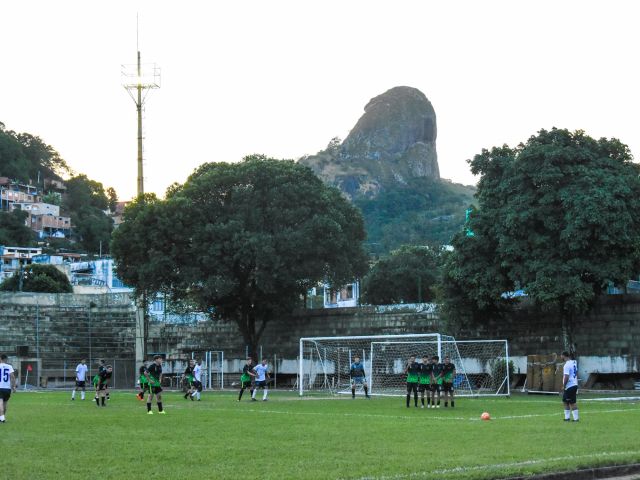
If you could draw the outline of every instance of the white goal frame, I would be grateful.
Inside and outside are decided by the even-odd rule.
[[[352,362],[352,354],[361,357],[371,395],[386,395],[397,396],[406,394],[399,385],[404,383],[400,380],[397,385],[390,386],[388,380],[396,375],[401,376],[395,364],[393,372],[389,372],[389,357],[383,365],[377,364],[375,370],[376,358],[387,348],[405,349],[401,361],[406,361],[406,352],[418,354],[425,349],[419,346],[428,346],[430,354],[437,354],[442,362],[444,356],[449,356],[456,367],[456,396],[510,396],[510,369],[508,345],[507,340],[470,340],[456,341],[454,337],[438,333],[418,334],[321,337],[304,337],[300,339],[298,383],[300,397],[307,391],[318,388],[318,378],[322,383],[319,389],[335,394],[344,394],[351,393],[350,388],[343,385],[348,376],[344,367]],[[394,363],[398,363],[400,352],[390,354]],[[326,349],[335,349],[335,358],[331,358]],[[386,387],[381,387],[380,378],[387,381]],[[358,346],[349,345],[350,340]]]

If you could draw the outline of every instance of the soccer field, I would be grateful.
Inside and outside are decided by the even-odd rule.
[[[290,479],[407,479],[422,478],[483,479],[640,461],[639,437],[640,411],[638,402],[590,401],[583,395],[578,399],[582,419],[577,423],[562,421],[562,405],[558,397],[517,395],[511,398],[458,399],[455,409],[435,409],[405,408],[404,398],[335,398],[303,397],[287,392],[270,392],[269,402],[250,402],[246,396],[240,404],[235,392],[204,392],[200,403],[184,400],[178,392],[164,394],[165,415],[147,415],[144,403],[137,401],[133,393],[113,392],[107,407],[99,408],[90,399],[70,401],[70,392],[18,393],[11,396],[6,424],[0,424],[0,470],[4,479],[70,478],[115,478]],[[481,412],[489,411],[493,419],[480,421]]]

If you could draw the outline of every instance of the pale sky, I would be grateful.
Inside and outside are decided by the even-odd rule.
[[[156,62],[162,71],[162,87],[149,93],[145,115],[145,190],[162,194],[173,181],[183,182],[196,166],[209,161],[235,162],[252,152],[293,159],[322,150],[333,136],[344,138],[355,124],[369,99],[397,85],[418,87],[433,103],[438,121],[437,146],[441,176],[468,185],[476,182],[465,161],[485,147],[522,142],[541,128],[583,129],[593,137],[616,137],[628,144],[635,155],[640,156],[640,54],[639,3],[632,1],[386,1],[324,0],[215,2],[211,1],[4,1],[0,13],[0,119],[9,129],[36,134],[59,151],[73,169],[116,189],[122,200],[134,196],[136,188],[136,117],[134,103],[120,84],[121,65],[136,62],[136,12],[140,18],[140,47],[143,62]]]

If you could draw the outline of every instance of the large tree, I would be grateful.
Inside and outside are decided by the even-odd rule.
[[[15,210],[12,212],[6,212],[0,211],[0,245],[23,246],[27,246],[32,245],[35,241],[35,235],[33,231],[25,225],[25,221],[28,215],[25,211]]]
[[[168,292],[174,300],[185,300],[218,317],[235,321],[251,351],[255,353],[269,320],[294,308],[308,289],[321,280],[338,286],[361,275],[366,271],[366,257],[362,245],[365,235],[361,215],[337,190],[326,186],[308,168],[296,163],[253,155],[238,163],[205,163],[193,173],[184,185],[174,185],[168,190],[166,200],[159,200],[152,196],[138,198],[125,212],[125,221],[114,233],[112,251],[117,263],[118,275],[127,283],[135,287],[138,294]]]
[[[73,291],[69,280],[65,274],[52,265],[31,264],[20,270],[0,284],[0,291],[12,291],[58,293],[70,293]]]
[[[436,285],[439,280],[439,266],[440,250],[425,246],[403,246],[377,262],[363,279],[363,301],[372,304],[383,304],[429,302],[434,300],[436,295]]]
[[[454,241],[455,251],[446,268],[445,283],[477,307],[486,309],[498,307],[505,292],[521,289],[541,306],[558,314],[560,318],[565,348],[573,348],[572,327],[575,316],[587,310],[610,283],[623,286],[640,272],[640,167],[633,163],[628,147],[615,139],[594,139],[580,131],[542,130],[525,143],[513,148],[505,146],[483,151],[470,162],[473,173],[481,175],[478,187],[479,210],[472,215],[468,226],[473,235],[460,233]]]

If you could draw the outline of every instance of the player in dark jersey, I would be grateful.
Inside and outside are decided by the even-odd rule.
[[[250,388],[250,394],[253,394],[252,382],[252,378],[256,376],[253,370],[253,365],[252,358],[248,356],[246,363],[243,367],[242,374],[240,379],[241,383],[241,389],[239,393],[238,401],[240,401],[246,388]]]
[[[161,388],[162,376],[162,356],[155,354],[153,362],[145,371],[148,383],[150,387],[150,392],[147,401],[147,414],[153,414],[151,409],[153,397],[155,395],[159,413],[163,414],[167,413],[163,410],[161,393],[163,389]]]
[[[97,374],[93,377],[92,382],[94,386],[95,391],[95,395],[94,400],[99,404],[98,388],[99,378],[100,374],[106,370],[105,360],[100,358],[99,363],[98,370]]]
[[[355,398],[355,394],[357,385],[362,385],[365,393],[366,398],[370,398],[368,391],[368,387],[365,374],[364,365],[360,361],[360,357],[356,355],[354,358],[354,363],[351,364],[350,368],[351,388],[352,394],[352,398]]]
[[[110,379],[111,379],[113,370],[111,365],[107,365],[98,375],[97,389],[99,401],[96,404],[103,407],[106,406],[105,403],[107,391],[108,384]]]
[[[184,372],[182,376],[184,382],[186,382],[187,390],[184,396],[185,399],[189,398],[193,401],[194,399],[192,394],[196,392],[194,385],[194,372],[195,362],[193,359],[188,361],[189,363]]]
[[[431,399],[430,394],[431,383],[433,370],[433,367],[427,354],[422,357],[422,363],[420,364],[419,385],[419,391],[421,395],[421,408],[424,408],[425,404],[425,393],[426,391],[427,404],[427,408],[429,408]]]
[[[141,401],[144,401],[145,393],[150,392],[150,386],[149,386],[145,372],[147,368],[144,363],[139,370],[139,383],[141,391],[135,396]]]
[[[455,406],[454,401],[454,394],[453,381],[455,377],[456,372],[455,365],[450,362],[450,357],[446,356],[444,359],[444,362],[442,370],[442,389],[444,396],[444,408],[448,407],[448,395],[451,399],[451,405],[452,409]]]
[[[443,364],[439,363],[439,356],[432,356],[432,362],[433,368],[431,390],[432,400],[431,398],[432,408],[440,408],[440,395],[442,384],[442,380]],[[436,392],[437,394],[437,406],[436,403]]]
[[[414,398],[414,402],[416,409],[418,406],[418,387],[419,375],[421,367],[419,363],[416,362],[416,356],[412,355],[409,359],[405,368],[407,387],[406,405],[408,409],[410,406],[411,393],[413,392]]]

